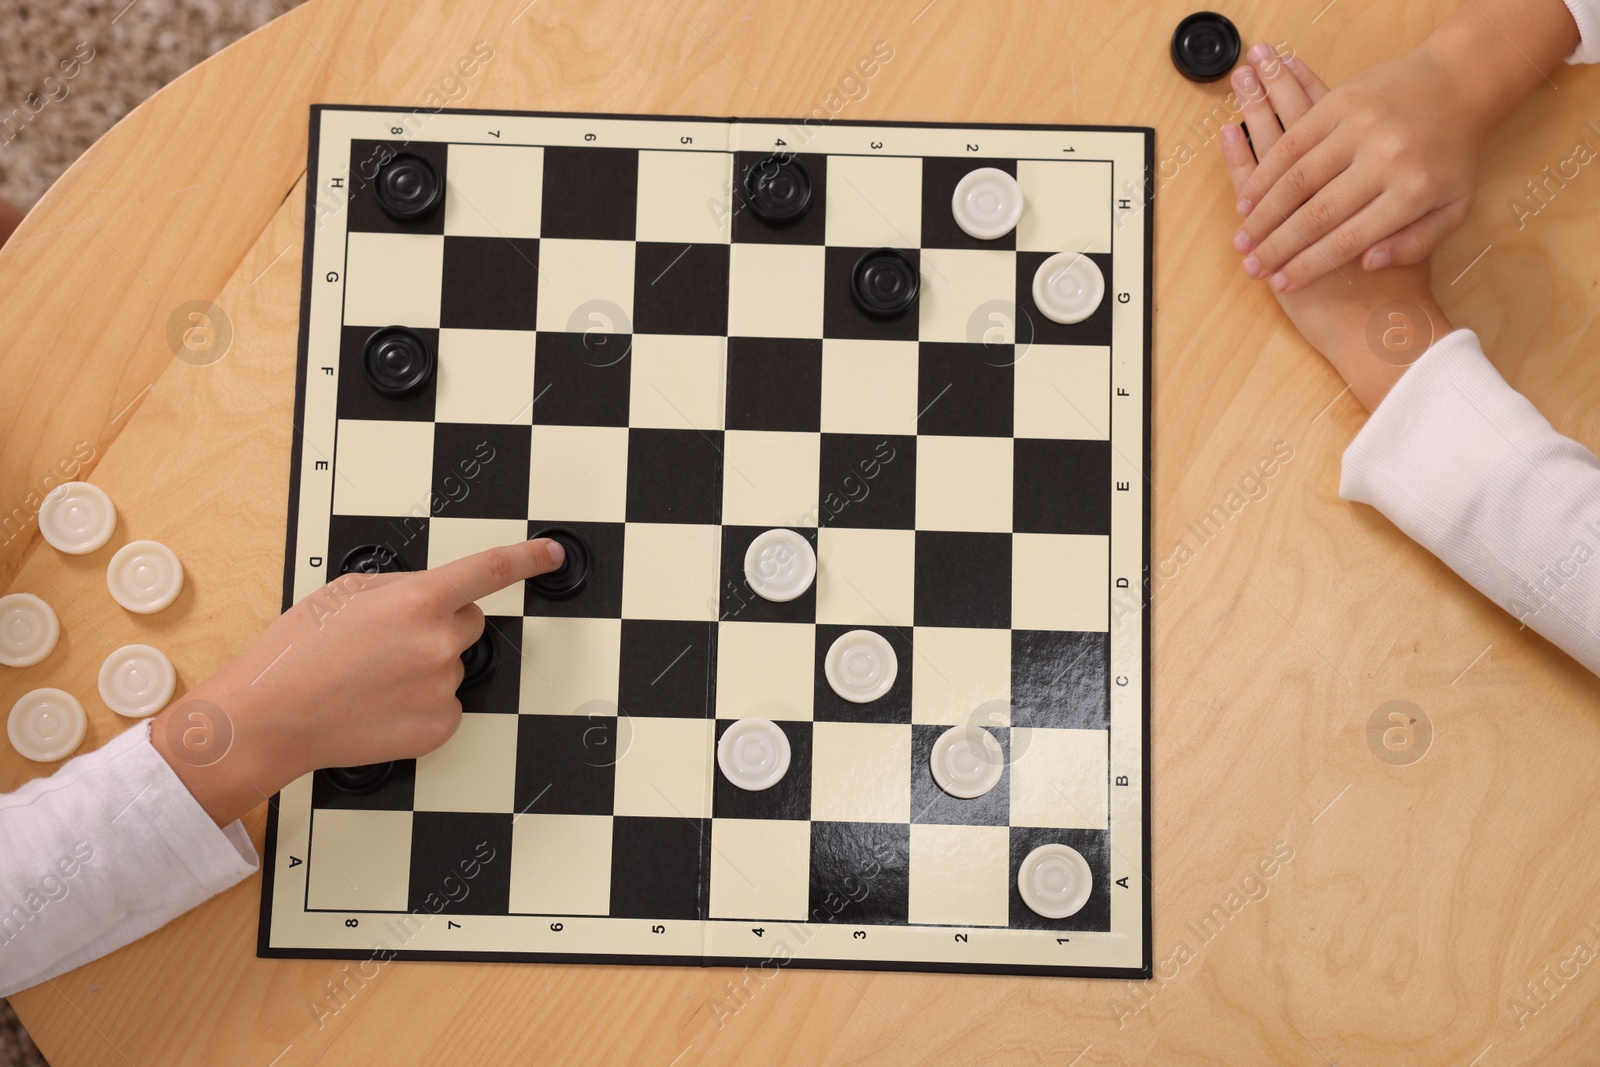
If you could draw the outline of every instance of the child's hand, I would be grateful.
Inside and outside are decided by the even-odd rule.
[[[1431,292],[1428,263],[1378,273],[1335,272],[1287,293],[1276,291],[1277,299],[1304,337],[1330,361],[1368,411],[1373,410],[1411,363],[1450,328]],[[1307,67],[1298,79],[1288,78],[1273,88],[1270,103],[1265,97],[1245,107],[1250,143],[1237,125],[1226,125],[1221,132],[1222,152],[1237,193],[1242,194],[1258,169],[1254,153],[1269,155],[1277,143],[1297,128],[1295,116],[1310,112],[1314,95],[1328,91]]]
[[[1251,96],[1259,102],[1263,83],[1271,104],[1293,128],[1268,147],[1254,142],[1260,165],[1239,187],[1239,211],[1247,216],[1233,242],[1251,278],[1269,278],[1279,292],[1301,288],[1359,257],[1365,270],[1420,263],[1465,220],[1472,200],[1482,144],[1492,123],[1457,98],[1454,65],[1426,46],[1361,72],[1303,111],[1291,97],[1305,94],[1295,74],[1305,66],[1298,58],[1282,62],[1269,44],[1250,49],[1250,66],[1236,70],[1233,83],[1242,101]]]
[[[152,742],[219,825],[227,824],[300,775],[325,766],[352,766],[418,756],[443,744],[459,726],[461,709],[455,694],[465,672],[460,656],[484,632],[484,614],[473,602],[495,591],[560,567],[565,555],[560,545],[542,538],[486,551],[428,571],[380,575],[346,574],[307,596],[274,621],[242,655],[162,714],[153,725]]]

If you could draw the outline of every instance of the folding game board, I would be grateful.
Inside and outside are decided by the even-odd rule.
[[[330,580],[353,550],[421,569],[560,525],[588,544],[594,572],[580,596],[550,601],[518,586],[483,599],[492,655],[478,657],[459,732],[439,750],[361,784],[319,772],[291,784],[270,805],[259,948],[261,956],[717,964],[775,961],[810,966],[1141,977],[1149,973],[1148,613],[1141,591],[1148,560],[1152,130],[1127,128],[853,123],[325,107],[313,108],[284,606]],[[969,722],[990,731],[1007,757],[999,785],[972,801],[948,796],[929,776],[929,747],[946,728]],[[1015,882],[1024,855],[1051,841],[1075,848],[1093,872],[1088,902],[1068,919],[1045,919],[1023,903]],[[767,791],[739,790],[719,772],[714,746],[732,721],[750,715],[776,721],[792,748],[790,771]],[[881,633],[899,656],[894,687],[871,704],[842,701],[823,678],[822,656],[851,628]],[[789,527],[815,547],[817,580],[800,598],[779,604],[752,594],[741,563],[752,537]],[[1086,321],[1064,326],[1037,313],[1030,288],[1040,262],[1058,251],[1084,252],[1104,273],[1105,299]],[[982,165],[1014,175],[1026,205],[1015,231],[993,241],[971,238],[951,220],[955,182]],[[897,248],[916,265],[922,291],[912,312],[891,321],[866,316],[851,298],[853,264],[875,247]],[[362,351],[376,329],[406,326],[436,352],[436,374],[413,396],[386,397],[368,382]],[[744,209],[744,176],[763,158],[793,153],[813,180],[809,213],[781,228]],[[378,166],[402,151],[425,158],[443,181],[443,206],[412,222],[390,217],[373,197]]]

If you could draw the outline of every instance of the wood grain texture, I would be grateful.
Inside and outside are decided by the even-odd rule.
[[[16,539],[0,551],[0,573],[62,607],[63,647],[41,666],[0,676],[0,707],[34,685],[59,684],[86,697],[94,746],[125,725],[93,699],[95,670],[111,646],[141,637],[166,649],[191,684],[239,650],[277,610],[292,416],[307,104],[312,102],[419,103],[476,40],[496,53],[456,103],[473,107],[793,116],[809,112],[878,39],[896,55],[843,118],[1152,124],[1157,131],[1154,548],[1158,562],[1185,538],[1193,556],[1157,584],[1154,621],[1154,892],[1157,981],[1136,983],[844,972],[390,963],[359,975],[355,964],[254,959],[259,880],[254,878],[129,948],[12,999],[53,1064],[394,1062],[795,1063],[1569,1063],[1599,1058],[1600,965],[1557,973],[1579,943],[1600,950],[1600,873],[1588,834],[1600,820],[1600,684],[1367,510],[1337,500],[1338,458],[1363,416],[1258,286],[1245,283],[1227,241],[1236,221],[1207,118],[1227,90],[1183,82],[1167,63],[1167,35],[1188,6],[1178,2],[800,4],[507,2],[473,6],[312,0],[161,91],[79,161],[0,255],[1,304],[11,325],[0,410],[0,502],[10,502],[79,439],[97,444],[95,478],[123,509],[113,546],[79,560]],[[1435,282],[1454,321],[1478,329],[1496,365],[1566,433],[1600,446],[1596,230],[1600,175],[1590,163],[1520,223],[1507,205],[1582,140],[1600,148],[1600,74],[1563,68],[1493,139],[1471,221],[1437,255]],[[1248,38],[1288,42],[1333,81],[1415,44],[1450,4],[1342,0],[1328,7],[1262,0],[1229,11]],[[170,543],[187,562],[190,585],[174,609],[147,619],[120,614],[103,593],[102,568],[114,546],[143,535]],[[164,334],[171,309],[192,298],[216,299],[235,326],[234,350],[208,369],[173,361]],[[1388,699],[1414,700],[1437,734],[1425,759],[1401,768],[1374,758],[1368,720]],[[1189,528],[1281,441],[1294,451],[1256,498],[1205,543]],[[47,770],[0,752],[0,788]],[[1256,864],[1276,848],[1293,856],[1264,879]]]

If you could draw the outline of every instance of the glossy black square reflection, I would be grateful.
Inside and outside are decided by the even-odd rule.
[[[808,919],[812,922],[848,925],[902,925],[908,923],[909,897],[909,824],[813,822],[811,829],[811,857]]]

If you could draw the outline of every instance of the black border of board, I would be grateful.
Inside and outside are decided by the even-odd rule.
[[[1142,598],[1142,724],[1143,920],[1143,964],[1132,968],[990,964],[955,964],[884,960],[873,961],[790,958],[776,966],[831,970],[861,970],[990,975],[1149,979],[1153,972],[1153,883],[1151,879],[1151,668],[1152,599],[1150,573],[1153,368],[1154,129],[1149,127],[1053,124],[903,121],[885,120],[831,120],[827,125],[1119,132],[1143,131],[1145,149],[1142,211],[1146,212],[1144,284],[1144,471],[1143,554],[1139,594]],[[309,253],[315,235],[319,140],[322,111],[412,112],[651,121],[772,122],[806,125],[806,120],[778,117],[725,117],[464,109],[424,109],[367,105],[314,104],[310,107],[305,227],[296,371],[295,426],[304,422],[312,263]],[[748,967],[773,963],[772,957],[612,955],[514,952],[443,952],[401,949],[388,953],[388,958],[419,961],[612,964],[644,966]],[[273,948],[270,941],[278,820],[278,795],[269,800],[262,863],[261,905],[258,923],[257,958],[279,959],[367,959],[378,953],[331,949]],[[293,438],[288,500],[282,612],[292,606],[302,441],[298,433]]]

